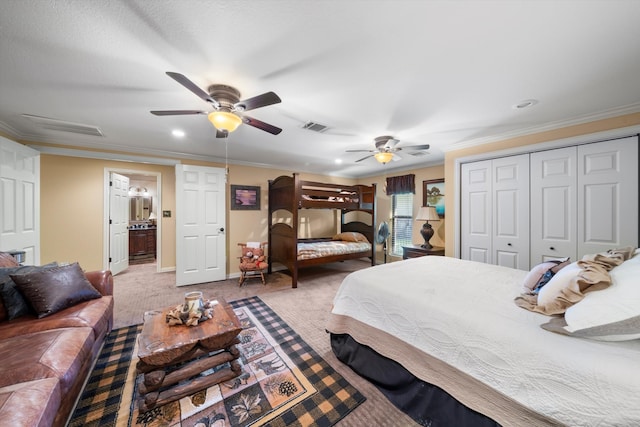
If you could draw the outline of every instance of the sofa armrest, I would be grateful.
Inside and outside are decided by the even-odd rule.
[[[93,271],[85,272],[85,275],[91,284],[104,296],[109,295],[113,295],[113,276],[110,270],[105,270],[101,271]]]

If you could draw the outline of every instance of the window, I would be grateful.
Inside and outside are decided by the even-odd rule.
[[[412,245],[412,228],[413,220],[412,216],[413,206],[413,200],[414,194],[410,193],[394,194],[392,198],[392,254],[398,256],[402,256],[402,247]]]

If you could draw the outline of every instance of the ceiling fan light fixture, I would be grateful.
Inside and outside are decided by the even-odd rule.
[[[393,152],[378,152],[374,154],[375,159],[379,162],[383,164],[385,164],[392,160],[393,156]]]
[[[225,111],[215,111],[208,114],[208,118],[209,120],[217,130],[231,132],[235,131],[242,122],[242,119],[238,116],[232,113]]]

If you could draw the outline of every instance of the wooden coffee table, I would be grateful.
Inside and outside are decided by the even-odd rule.
[[[213,318],[200,323],[196,326],[175,325],[170,327],[166,321],[166,314],[175,307],[169,307],[162,310],[145,312],[142,331],[138,339],[138,356],[137,371],[144,376],[138,388],[142,399],[139,407],[140,411],[144,412],[161,405],[177,400],[214,385],[239,376],[243,372],[237,360],[239,352],[235,345],[239,342],[238,335],[242,328],[233,310],[223,298],[217,298],[218,303],[214,307]],[[208,375],[199,375],[208,370],[217,367],[230,361],[230,367],[226,367]]]

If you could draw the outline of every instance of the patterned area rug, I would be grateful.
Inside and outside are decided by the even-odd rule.
[[[279,316],[257,297],[253,297],[230,302],[243,326],[239,348],[241,353],[242,375],[230,381],[222,383],[190,396],[143,413],[138,411],[135,344],[142,325],[114,330],[109,336],[68,426],[181,426],[215,427],[240,426],[332,426],[366,399],[329,365],[294,332]]]

